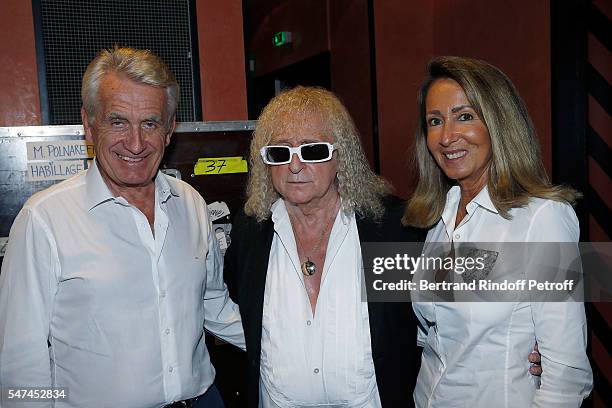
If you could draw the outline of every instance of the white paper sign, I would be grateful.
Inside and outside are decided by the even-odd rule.
[[[226,203],[224,202],[215,201],[215,202],[208,204],[208,209],[211,221],[214,221],[230,214],[230,211]]]
[[[26,143],[27,153],[27,158],[29,161],[34,160],[55,160],[78,159],[94,158],[95,153],[93,145],[87,144],[85,140],[68,140],[66,141],[56,141],[28,142]]]
[[[28,162],[27,169],[26,180],[29,181],[56,180],[61,180],[66,179],[86,169],[85,164],[85,160],[66,160],[62,161],[32,162]]]

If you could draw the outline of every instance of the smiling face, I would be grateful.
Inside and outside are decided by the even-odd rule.
[[[95,118],[89,118],[85,110],[81,112],[87,140],[95,145],[96,157],[102,177],[113,194],[118,195],[140,191],[154,191],[154,179],[166,147],[169,143],[174,126],[174,119],[169,129],[167,125],[167,97],[165,89],[139,83],[114,73],[108,73],[101,78],[98,90],[98,101]]]
[[[335,203],[338,195],[336,184],[336,176],[338,169],[337,153],[334,152],[331,160],[318,163],[302,163],[295,153],[292,157],[291,162],[287,164],[270,166],[272,182],[275,189],[282,198],[291,205],[302,206],[319,206],[328,202]],[[285,127],[272,137],[269,145],[285,145],[295,147],[305,143],[322,142],[334,143],[333,137],[318,115],[309,114],[305,116],[298,126]]]
[[[463,190],[478,192],[485,186],[488,180],[488,171],[492,158],[491,140],[487,128],[469,102],[462,88],[456,81],[449,79],[437,79],[431,84],[426,99],[427,146],[439,166],[448,178],[456,180]]]

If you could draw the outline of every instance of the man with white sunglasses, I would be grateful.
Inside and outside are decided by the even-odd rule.
[[[371,171],[361,147],[355,126],[348,112],[335,95],[320,88],[297,87],[273,98],[259,117],[251,146],[249,179],[244,214],[239,214],[234,221],[231,244],[225,257],[225,278],[232,297],[240,306],[247,345],[249,407],[407,407],[412,405],[412,393],[419,364],[415,342],[416,322],[410,306],[398,303],[368,303],[361,300],[362,276],[361,242],[417,241],[422,238],[418,230],[403,228],[400,222],[404,203],[389,196],[389,185]]]

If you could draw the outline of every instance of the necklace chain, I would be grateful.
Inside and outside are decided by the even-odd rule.
[[[324,237],[332,222],[335,218],[337,211],[335,211],[338,200],[337,200],[333,207],[334,209],[325,226],[322,230],[320,235],[315,245],[308,254],[305,254],[307,260],[301,263],[302,271],[304,275],[309,276],[313,275],[316,271],[316,264],[310,260],[311,256],[318,250],[322,242]],[[293,218],[289,213],[290,222],[295,239],[295,241],[298,247],[298,252],[304,248],[294,226]]]

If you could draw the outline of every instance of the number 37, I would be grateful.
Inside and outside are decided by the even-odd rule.
[[[222,159],[218,159],[220,160],[206,160],[206,164],[207,162],[205,173],[220,173],[222,169],[226,166],[226,160]]]

